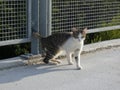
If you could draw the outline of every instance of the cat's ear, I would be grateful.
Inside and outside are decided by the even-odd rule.
[[[82,32],[82,33],[86,34],[88,30],[87,28],[84,28]]]
[[[72,28],[73,36],[74,38],[78,38],[79,32],[78,34],[78,29],[76,28]]]
[[[78,29],[74,27],[70,30],[72,30],[72,32],[74,32],[78,31]]]

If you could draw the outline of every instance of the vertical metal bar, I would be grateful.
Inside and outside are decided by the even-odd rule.
[[[32,0],[32,30],[37,31],[35,32],[39,32],[39,0]],[[35,38],[32,36],[31,41],[31,53],[34,54],[39,54],[39,40]],[[45,0],[43,0],[43,1],[44,1]]]
[[[51,0],[40,0],[40,20],[39,18],[40,22],[40,34],[43,36],[47,36],[51,34]]]
[[[47,7],[48,5],[47,9],[49,11],[47,11],[48,13],[47,16],[48,14],[47,18],[48,16],[47,21],[48,19],[47,23],[48,21],[47,28],[47,32],[48,30],[47,35],[51,35],[52,33],[51,29],[52,31],[52,0],[48,0],[47,3]]]
[[[31,22],[32,10],[31,12],[32,6],[32,1],[31,0],[27,0],[27,35],[28,33],[27,38],[30,39],[31,39],[31,31],[32,27]]]

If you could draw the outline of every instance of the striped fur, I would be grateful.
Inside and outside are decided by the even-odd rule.
[[[49,60],[54,59],[58,53],[62,50],[65,50],[66,51],[69,64],[72,64],[73,63],[71,59],[73,53],[75,57],[75,60],[76,58],[78,65],[77,63],[77,68],[81,69],[80,62],[81,61],[77,59],[80,59],[80,56],[77,54],[80,54],[82,50],[84,41],[86,34],[86,30],[87,30],[86,28],[80,31],[78,29],[74,28],[73,27],[72,32],[68,32],[56,33],[47,37],[41,37],[38,33],[34,33],[34,36],[40,39],[42,46],[43,50],[45,51],[46,55],[43,61],[47,64],[48,62],[49,64]]]

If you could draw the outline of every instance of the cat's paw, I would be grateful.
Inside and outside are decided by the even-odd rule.
[[[77,70],[82,70],[84,68],[81,66],[77,66]]]
[[[50,61],[56,64],[57,66],[57,64],[61,64],[62,62],[61,61],[56,59],[54,59],[50,60]]]
[[[67,64],[72,65],[74,64],[74,62],[70,62]]]
[[[49,60],[45,60],[44,58],[43,62],[46,64],[50,63],[49,62]]]
[[[60,64],[63,62],[60,60],[56,60],[57,63]]]
[[[59,65],[57,64],[59,63],[55,62],[50,61],[49,64],[50,65]]]

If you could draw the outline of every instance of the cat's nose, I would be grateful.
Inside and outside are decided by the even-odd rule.
[[[79,41],[81,41],[81,38],[78,38]]]

